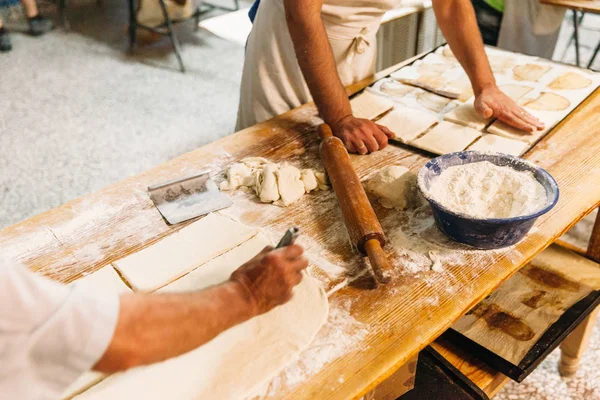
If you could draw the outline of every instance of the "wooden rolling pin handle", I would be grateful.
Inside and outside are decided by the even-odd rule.
[[[385,283],[389,281],[391,266],[382,249],[386,241],[384,233],[356,172],[352,166],[348,153],[342,141],[333,135],[331,128],[326,124],[321,124],[318,130],[322,141],[320,147],[320,155],[337,198],[351,241],[361,254],[369,257],[375,278],[381,283]]]
[[[388,283],[391,279],[393,267],[386,256],[383,250],[380,242],[376,239],[368,240],[365,245],[366,252],[369,258],[372,269],[378,282],[383,283]]]

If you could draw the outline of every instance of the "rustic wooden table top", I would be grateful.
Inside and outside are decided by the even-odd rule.
[[[508,249],[493,251],[479,251],[458,245],[443,237],[434,226],[428,206],[405,212],[394,212],[374,207],[391,242],[387,252],[397,268],[392,284],[371,289],[365,263],[351,250],[332,190],[309,195],[287,209],[258,203],[248,194],[239,191],[231,194],[235,205],[224,212],[247,224],[260,226],[276,238],[291,225],[298,225],[303,232],[302,241],[312,262],[312,272],[329,290],[330,318],[315,340],[314,346],[303,353],[297,363],[287,368],[265,388],[264,397],[295,399],[354,399],[373,388],[442,333],[455,321],[600,203],[600,88],[525,156],[552,174],[559,184],[561,195],[556,207],[538,220],[532,231],[521,243]],[[231,163],[248,156],[263,156],[275,161],[285,160],[297,165],[322,169],[318,156],[318,140],[314,130],[320,122],[314,105],[308,104],[268,121],[227,137],[167,162],[157,167],[0,231],[0,250],[4,257],[20,262],[37,272],[63,282],[69,282],[149,245],[181,228],[167,226],[145,192],[148,186],[192,173],[210,166],[217,176]],[[353,163],[361,179],[387,164],[402,164],[416,173],[430,158],[409,149],[390,146],[370,156],[352,156]],[[349,93],[359,90],[391,70],[352,86]],[[431,268],[433,259],[438,260],[436,268]]]
[[[573,9],[579,11],[594,13],[600,13],[600,0],[540,0],[540,3],[544,4],[551,5]]]

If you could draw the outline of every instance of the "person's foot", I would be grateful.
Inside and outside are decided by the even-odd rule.
[[[0,52],[7,52],[11,50],[12,48],[10,37],[7,30],[3,27],[1,28],[0,29]]]
[[[38,36],[48,32],[54,28],[54,25],[53,21],[49,19],[38,14],[38,15],[34,17],[28,18],[29,28],[29,33],[34,36]]]

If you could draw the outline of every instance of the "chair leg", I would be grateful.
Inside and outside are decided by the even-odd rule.
[[[234,0],[234,8],[236,11],[240,9],[239,2],[239,0]]]
[[[561,376],[568,377],[573,376],[578,370],[582,356],[587,349],[589,345],[591,335],[600,311],[600,307],[597,307],[587,318],[582,321],[578,327],[569,334],[563,341],[561,345],[561,357],[559,365],[559,372]]]
[[[587,68],[590,70],[594,62],[596,57],[600,51],[600,40],[588,64]]]
[[[68,20],[66,16],[66,0],[59,0],[58,5],[58,9],[59,19],[63,28],[64,29],[68,31],[69,29],[70,31],[70,25]]]
[[[136,43],[136,39],[137,21],[135,9],[135,0],[128,0],[129,8],[129,30],[128,28],[129,34],[129,51],[133,51]]]
[[[580,64],[580,59],[579,38],[579,31],[578,33],[579,22],[576,10],[573,10],[573,16],[574,32],[575,48],[576,60],[576,64],[579,68]]]
[[[180,67],[180,72],[185,72],[185,67],[182,60],[181,55],[180,46],[176,35],[174,31],[173,24],[168,14],[164,0],[159,0],[160,5],[164,16],[168,31],[169,36],[175,51],[176,56]]]

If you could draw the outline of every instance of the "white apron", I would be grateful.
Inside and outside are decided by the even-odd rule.
[[[557,42],[560,29],[566,10],[563,8],[539,4],[538,0],[505,0],[505,7],[498,40],[498,47],[515,52],[551,59]]]
[[[313,100],[297,61],[294,48],[286,22],[283,0],[262,0],[248,39],[240,92],[240,100],[236,130],[240,130],[271,118]],[[331,46],[339,75],[344,86],[362,80],[374,73],[376,57],[375,38],[385,11],[394,9],[401,0],[325,0],[322,10],[322,18]]]

